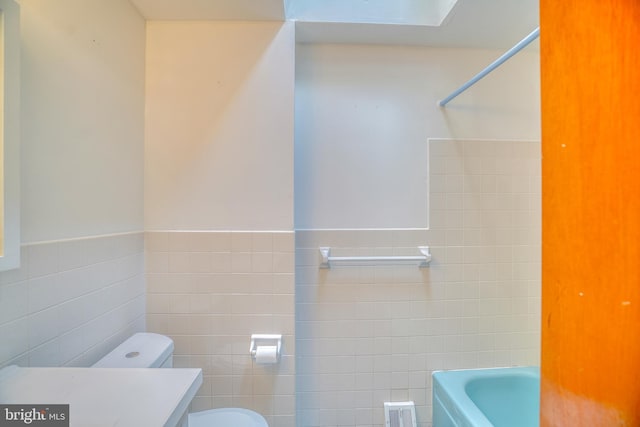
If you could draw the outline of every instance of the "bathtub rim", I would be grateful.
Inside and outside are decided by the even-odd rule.
[[[467,394],[466,386],[471,380],[482,378],[513,376],[527,376],[539,379],[539,366],[517,366],[512,367],[473,368],[469,369],[440,370],[432,372],[433,392],[433,408],[438,404],[447,413],[453,422],[457,423],[459,427],[493,427],[493,425]],[[452,413],[448,408],[453,408],[457,410]],[[453,395],[461,397],[455,400]],[[454,400],[459,403],[454,404]],[[469,421],[473,419],[473,424]]]

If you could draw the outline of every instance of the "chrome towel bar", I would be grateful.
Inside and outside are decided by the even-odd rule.
[[[419,261],[419,268],[424,268],[429,267],[432,257],[428,246],[419,246],[418,249],[421,255],[411,256],[330,256],[331,251],[331,247],[321,247],[319,248],[322,259],[320,266],[323,269],[331,269],[331,262],[350,262],[354,263],[363,262],[402,262]]]

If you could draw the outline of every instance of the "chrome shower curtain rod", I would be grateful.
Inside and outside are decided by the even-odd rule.
[[[438,102],[439,107],[443,107],[452,100],[495,69],[521,50],[537,38],[539,37],[540,31],[539,27],[532,32],[513,47],[497,59],[492,63],[449,96]]]

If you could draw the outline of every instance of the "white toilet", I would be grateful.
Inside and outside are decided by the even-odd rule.
[[[172,368],[174,344],[171,339],[163,335],[151,333],[137,333],[125,341],[92,366],[98,368]],[[268,427],[266,420],[259,414],[251,410],[240,408],[220,408],[188,414],[188,427]]]

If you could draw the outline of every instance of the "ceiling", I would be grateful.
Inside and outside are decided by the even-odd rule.
[[[284,21],[285,11],[283,0],[130,0],[147,20],[253,20]]]
[[[458,0],[440,26],[409,23],[320,22],[304,16],[302,20],[296,20],[296,41],[304,43],[363,43],[400,44],[432,46],[488,48],[509,48],[526,36],[539,25],[538,4],[539,0]],[[250,20],[284,21],[287,7],[297,0],[130,0],[147,20]],[[380,2],[396,2],[399,0],[376,0]],[[364,0],[364,4],[373,0]],[[327,5],[329,0],[323,0]],[[538,46],[534,43],[534,49]]]

